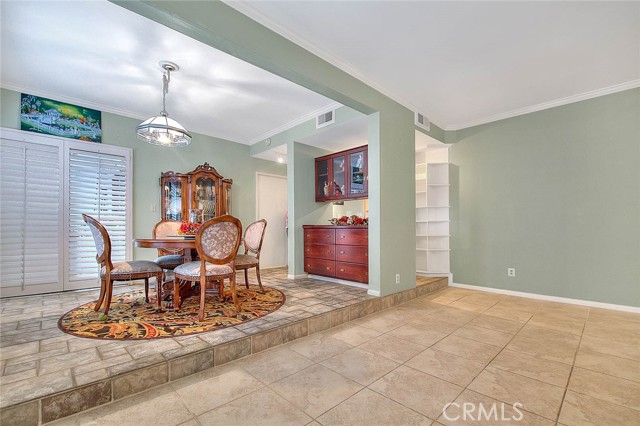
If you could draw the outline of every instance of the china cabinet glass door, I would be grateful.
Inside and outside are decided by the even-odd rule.
[[[346,195],[345,190],[345,156],[339,156],[334,158],[332,162],[333,170],[333,183],[331,187],[331,197],[342,197]]]
[[[164,205],[164,218],[168,220],[182,221],[182,218],[184,189],[182,180],[166,180],[163,187],[164,197],[163,201]]]
[[[203,221],[206,221],[215,217],[216,217],[216,182],[214,179],[206,177],[200,177],[196,179],[195,198],[195,205],[197,209],[201,209],[203,213]]]
[[[317,161],[316,164],[316,199],[323,199],[329,197],[329,161],[325,159],[326,160]]]
[[[349,196],[355,197],[367,194],[366,165],[366,155],[364,151],[359,151],[349,154]]]

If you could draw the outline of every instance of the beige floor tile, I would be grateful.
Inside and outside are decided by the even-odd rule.
[[[580,339],[579,336],[564,332],[544,328],[527,324],[514,338],[506,347],[506,349],[525,353],[547,359],[572,365]]]
[[[488,366],[467,388],[482,394],[510,404],[521,403],[523,409],[555,421],[559,411],[564,393],[564,388],[558,387],[503,370]]]
[[[318,334],[300,339],[288,344],[289,349],[293,350],[302,355],[316,362],[318,362],[336,355],[353,347],[353,346],[341,340],[322,334]]]
[[[585,395],[568,390],[564,399],[560,415],[558,420],[560,424],[570,426],[620,426],[624,425],[633,426],[640,424],[640,411],[635,410]]]
[[[489,307],[505,299],[505,296],[496,294],[485,293],[481,292],[477,292],[463,297],[459,301],[467,303],[482,305]]]
[[[395,310],[364,317],[354,322],[354,324],[363,327],[376,331],[380,333],[385,333],[394,329],[414,319],[415,315],[405,312]]]
[[[367,328],[355,325],[347,324],[347,325],[327,331],[326,336],[338,339],[352,345],[357,346],[380,335],[380,332]]]
[[[587,350],[587,351],[600,353],[640,361],[640,345],[636,345],[625,343],[620,343],[618,342],[614,344],[609,340],[583,335],[580,344],[580,350]]]
[[[497,355],[501,348],[488,344],[479,342],[454,335],[450,335],[437,343],[431,348],[454,354],[467,359],[487,364]]]
[[[439,310],[433,313],[427,317],[429,319],[442,322],[456,324],[460,326],[465,324],[477,317],[480,313],[454,308],[449,306],[445,306]]]
[[[585,323],[585,319],[575,318],[561,313],[541,311],[535,313],[529,321],[528,324],[535,325],[540,327],[547,328],[570,333],[578,335],[582,334]]]
[[[238,368],[227,368],[212,377],[206,377],[210,373],[191,376],[186,378],[172,383],[171,386],[181,398],[183,402],[192,413],[199,415],[224,404],[230,401],[263,387],[262,383],[248,373]]]
[[[594,337],[612,341],[617,343],[630,344],[640,346],[640,324],[634,321],[616,320],[611,320],[607,321],[587,321],[584,331],[585,336]]]
[[[321,365],[315,365],[269,385],[272,389],[299,409],[314,418],[335,406],[363,388],[361,385]]]
[[[359,348],[390,359],[399,363],[403,363],[424,350],[426,346],[416,344],[393,336],[389,334],[385,334],[371,340],[357,347]]]
[[[126,426],[175,426],[191,420],[194,416],[183,403],[180,397],[168,386],[161,387],[88,411],[47,424],[51,426],[91,425],[96,426],[111,426],[115,425]]]
[[[329,426],[375,426],[392,425],[415,426],[428,426],[432,424],[432,420],[417,413],[391,400],[368,389],[364,389],[318,418],[318,420],[322,425]]]
[[[467,302],[463,301],[465,299],[459,299],[449,304],[448,306],[467,311],[472,312],[480,313],[490,308],[490,306],[472,303]]]
[[[513,338],[513,334],[498,331],[469,324],[466,324],[454,332],[453,335],[499,347],[503,347]]]
[[[576,357],[575,365],[582,368],[638,382],[640,382],[640,362],[624,358],[579,349],[578,353]]]
[[[640,411],[640,383],[635,382],[580,368],[575,366],[571,375],[568,388],[576,392],[589,395],[593,397]]]
[[[467,386],[482,370],[486,364],[469,360],[449,353],[429,348],[424,351],[404,364],[408,366],[444,380],[462,386]]]
[[[504,350],[488,365],[498,368],[561,387],[566,387],[571,371],[571,365],[556,362],[514,351]]]
[[[456,402],[444,409],[438,421],[447,426],[469,425],[475,426],[554,426],[555,422],[526,411],[519,405],[515,407],[506,403],[466,389],[455,401]]]
[[[71,370],[63,370],[29,379],[17,381],[13,383],[2,385],[2,392],[0,392],[0,407],[4,407],[28,400],[37,398],[73,388],[73,382]]]
[[[386,374],[397,367],[399,363],[359,348],[353,348],[322,362],[321,364],[352,380],[358,382],[365,387]]]
[[[389,332],[388,334],[408,341],[420,345],[427,347],[432,345],[447,336],[448,334],[439,331],[428,329],[411,324],[406,324]]]
[[[561,313],[565,315],[569,315],[573,317],[578,318],[586,319],[589,313],[590,308],[586,306],[556,302],[546,301],[539,301],[539,307],[538,311],[550,312],[554,312]]]
[[[391,399],[432,419],[437,418],[442,412],[444,406],[454,400],[462,392],[463,388],[406,366],[400,366],[374,383],[369,386],[369,388]]]
[[[514,334],[520,330],[525,324],[525,322],[516,321],[505,319],[499,318],[494,316],[484,315],[480,315],[469,322],[468,324],[476,326],[490,329],[506,333]]]
[[[429,316],[415,319],[407,324],[416,328],[426,330],[431,330],[447,334],[450,334],[463,325],[458,323],[448,322],[444,320],[438,320],[435,316],[431,315]]]
[[[262,426],[288,426],[305,425],[312,421],[310,417],[270,389],[263,388],[235,400],[199,416],[198,419],[201,425],[247,425],[258,424]]]
[[[483,314],[509,320],[514,320],[524,322],[528,321],[532,316],[533,312],[519,310],[515,309],[511,309],[501,305],[502,301],[483,312]]]
[[[314,362],[285,346],[279,346],[242,359],[236,362],[235,366],[244,370],[265,384],[274,382],[306,368],[314,363]]]
[[[580,337],[568,332],[541,327],[528,323],[516,334],[519,336],[541,340],[563,343],[565,342],[573,344],[577,347],[580,340]]]
[[[595,308],[590,308],[588,318],[589,321],[606,321],[615,320],[632,321],[640,323],[640,313],[632,312],[628,312],[605,309]]]
[[[533,313],[539,310],[543,306],[545,302],[538,300],[529,298],[513,296],[507,296],[496,305],[508,309],[513,309]]]

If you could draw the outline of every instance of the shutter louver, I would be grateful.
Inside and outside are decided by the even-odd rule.
[[[61,286],[61,273],[60,269],[62,252],[62,231],[60,225],[62,181],[61,176],[61,146],[41,144],[4,139],[0,145],[0,257],[0,287],[4,290],[14,288],[26,293],[30,292],[29,287],[45,291],[53,291]]]
[[[82,212],[91,215],[103,224],[109,232],[112,248],[112,262],[125,261],[126,231],[126,197],[127,159],[123,156],[77,150],[71,149],[69,153],[69,202],[68,277],[69,282],[95,279],[97,267],[95,245],[90,231],[82,218]]]

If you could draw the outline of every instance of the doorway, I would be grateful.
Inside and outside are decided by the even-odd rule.
[[[256,214],[258,219],[267,219],[267,224],[266,231],[260,257],[260,267],[263,268],[287,266],[287,231],[286,227],[287,203],[287,179],[285,176],[257,173],[256,184]]]

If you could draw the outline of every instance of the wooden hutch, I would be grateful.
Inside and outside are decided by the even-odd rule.
[[[226,214],[231,214],[231,195],[232,179],[224,179],[215,168],[206,163],[187,173],[178,173],[171,171],[161,173],[160,181],[161,191],[161,216],[162,220],[195,221],[189,217],[189,211],[196,210],[200,211],[198,221],[202,220],[203,222],[212,218]]]

